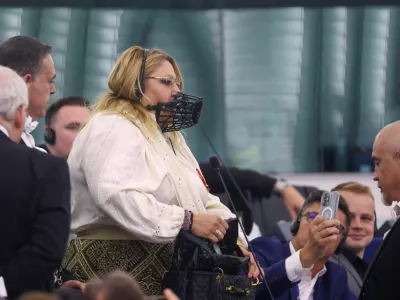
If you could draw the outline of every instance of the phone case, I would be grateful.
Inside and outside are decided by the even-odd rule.
[[[324,217],[324,218],[328,220],[332,220],[336,219],[340,196],[340,193],[336,191],[332,191],[334,192],[327,192],[323,193],[321,200],[321,204],[320,215]]]

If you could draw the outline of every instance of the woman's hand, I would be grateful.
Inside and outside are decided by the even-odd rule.
[[[165,289],[163,292],[164,295],[166,300],[180,300],[173,291],[169,289]]]
[[[200,237],[206,238],[210,240],[215,243],[223,239],[226,231],[229,227],[228,223],[225,220],[218,216],[205,214],[194,214],[193,216],[192,233]]]
[[[238,243],[238,245],[240,248],[244,256],[245,256],[250,258],[249,267],[248,278],[254,278],[256,279],[259,275],[260,273],[258,268],[254,257],[252,253],[247,250],[243,245]],[[264,276],[264,274],[263,270],[261,270],[263,274]]]

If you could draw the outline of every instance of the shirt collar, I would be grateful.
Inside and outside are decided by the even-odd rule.
[[[324,266],[317,274],[314,278],[318,278],[324,275],[327,271],[325,264]],[[289,246],[291,254],[291,255],[295,254],[297,252],[294,247],[291,241],[289,242]]]
[[[8,131],[5,127],[0,124],[0,131],[4,133],[8,138],[9,136],[9,135]]]
[[[27,132],[25,133],[30,134],[38,125],[38,121],[33,121],[32,118],[33,117],[27,116],[25,121],[24,132]]]
[[[392,207],[391,207],[394,213],[396,218],[399,218],[400,214],[400,203],[398,202],[393,202],[392,205]]]

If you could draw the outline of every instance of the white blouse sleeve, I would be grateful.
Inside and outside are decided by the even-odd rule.
[[[108,116],[103,116],[96,120],[92,120],[92,130],[84,149],[85,153],[82,164],[90,193],[99,209],[117,223],[117,225],[132,234],[135,238],[149,242],[166,243],[174,240],[180,231],[184,218],[184,209],[178,206],[165,204],[157,201],[151,193],[159,188],[163,175],[156,169],[149,169],[147,162],[148,157],[145,151],[145,138],[137,127],[129,121],[122,117]]]

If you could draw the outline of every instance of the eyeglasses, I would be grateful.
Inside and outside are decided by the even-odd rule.
[[[315,212],[308,211],[310,212],[306,212],[301,215],[302,217],[306,216],[308,221],[311,222],[317,217],[319,213]],[[339,230],[339,234],[340,233],[344,232],[344,227],[342,225],[338,225],[335,227]]]
[[[179,87],[181,86],[181,83],[179,79],[175,79],[175,80],[165,77],[146,77],[146,78],[158,80],[161,83],[168,87],[172,87],[174,83]]]

